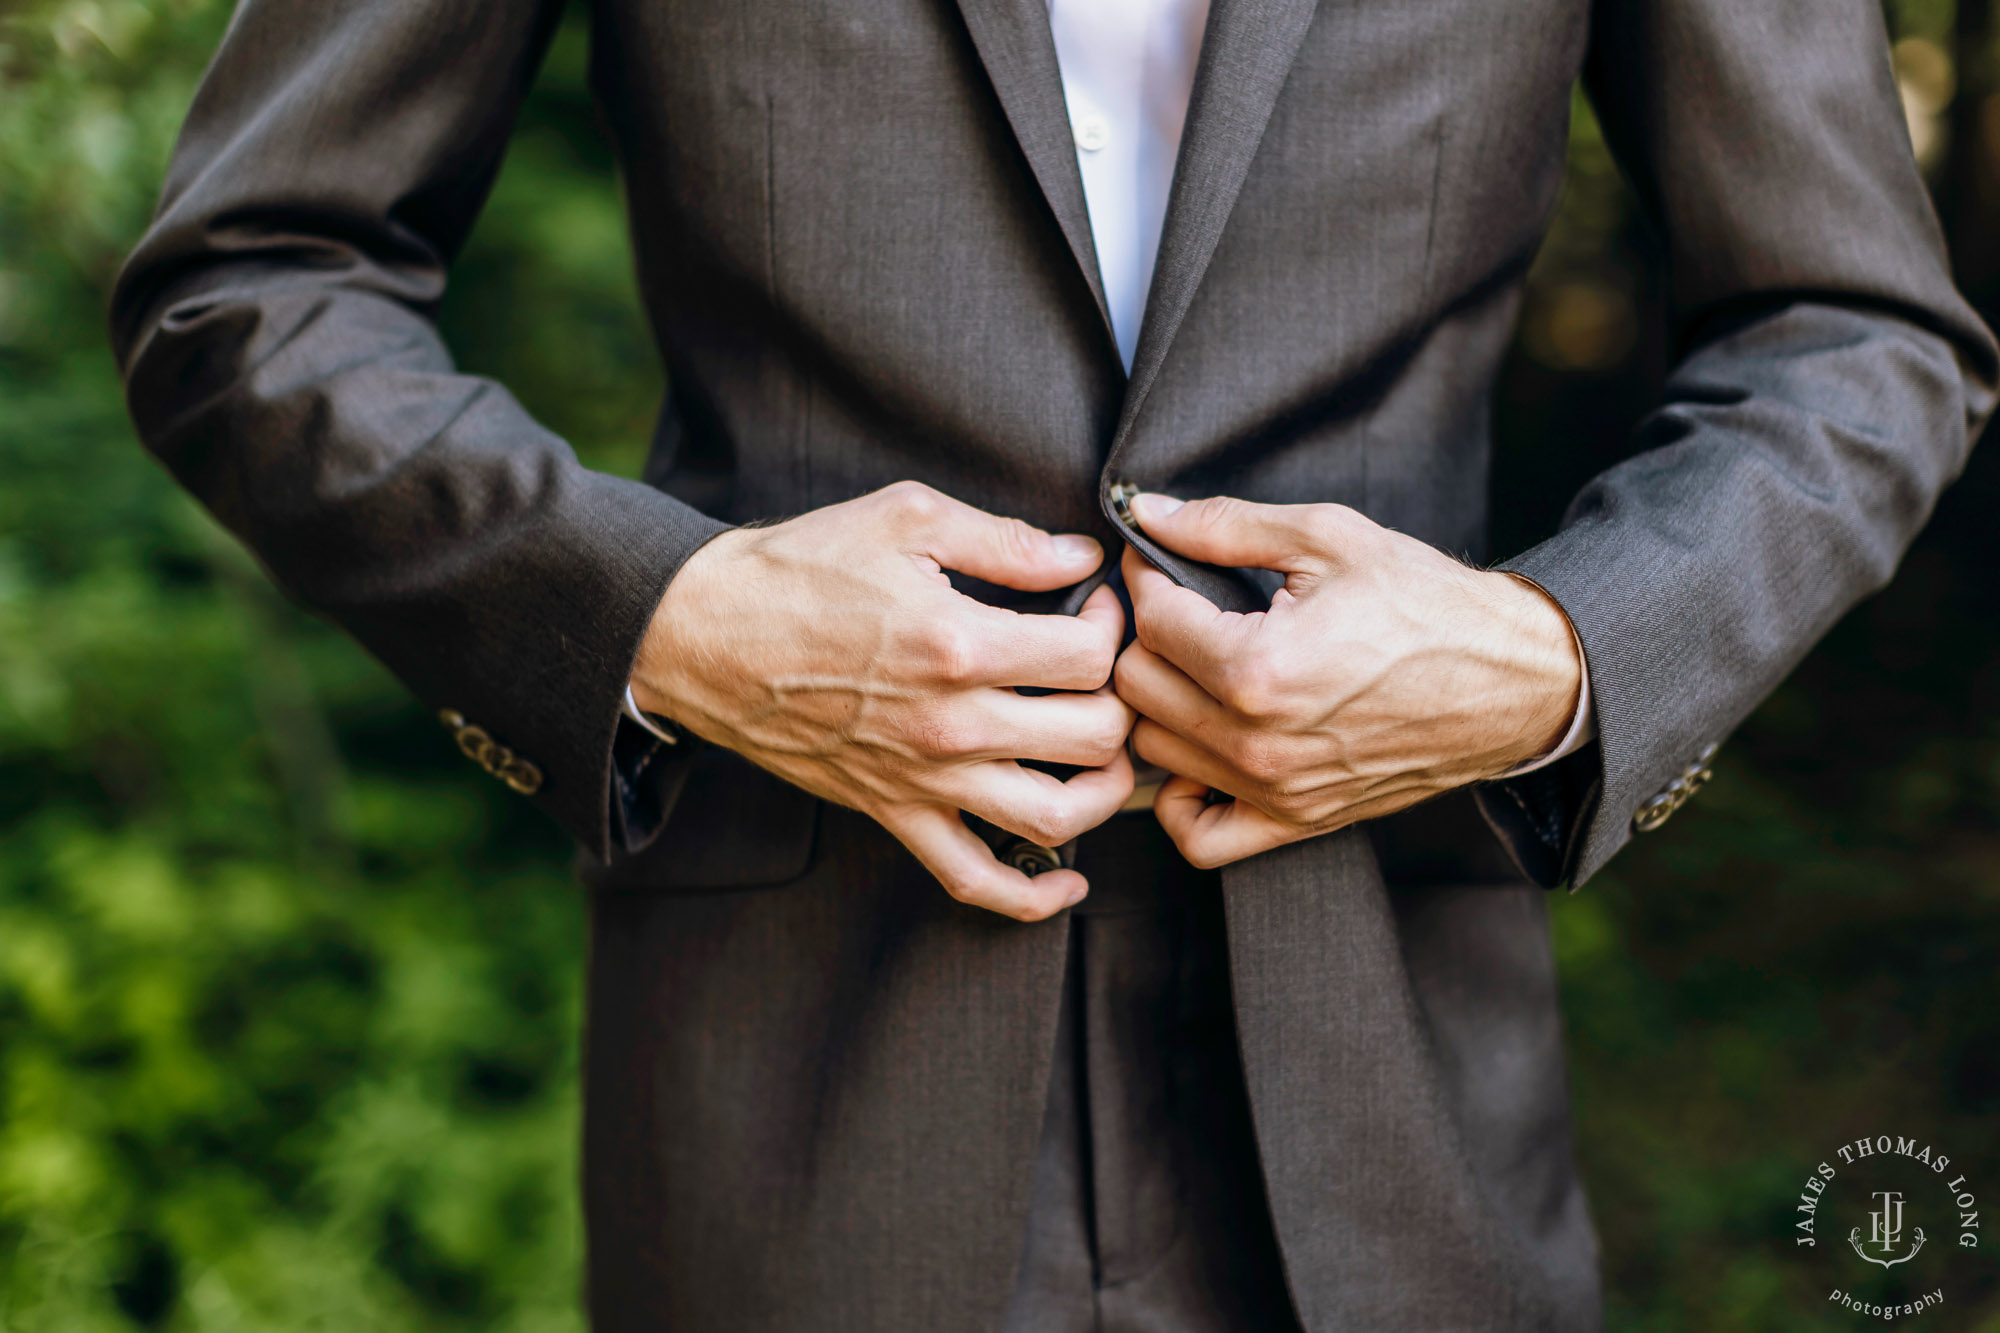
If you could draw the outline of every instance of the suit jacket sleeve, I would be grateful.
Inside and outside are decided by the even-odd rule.
[[[1572,617],[1590,662],[1600,746],[1534,775],[1481,788],[1478,799],[1531,874],[1546,884],[1587,879],[1626,841],[1638,809],[1735,727],[1851,605],[1885,584],[1943,488],[1958,474],[1995,394],[1995,348],[1988,332],[1952,288],[1937,226],[1914,165],[1888,60],[1880,7],[1872,0],[1600,0],[1585,79],[1612,148],[1666,244],[1681,347],[1663,402],[1639,427],[1634,457],[1594,479],[1573,501],[1558,535],[1505,564],[1546,588]]]
[[[679,564],[724,526],[644,485],[588,470],[495,383],[458,373],[432,321],[448,267],[491,186],[515,115],[561,7],[552,0],[245,0],[202,86],[174,154],[159,213],[116,285],[111,322],[132,412],[146,446],[257,555],[289,594],[342,625],[434,708],[454,710],[543,771],[535,799],[600,858],[611,836],[609,759],[623,690],[651,612]]]

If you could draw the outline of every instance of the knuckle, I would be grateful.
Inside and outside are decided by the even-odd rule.
[[[1120,658],[1118,644],[1108,636],[1094,638],[1086,652],[1083,665],[1092,680],[1097,683],[1091,688],[1099,688],[1111,680]]]
[[[1284,761],[1278,746],[1266,737],[1254,734],[1245,734],[1234,740],[1228,757],[1238,770],[1261,785],[1275,789],[1282,785],[1286,777]]]
[[[1225,862],[1208,840],[1197,835],[1191,834],[1176,841],[1177,847],[1184,859],[1197,869],[1206,870],[1217,868]]]
[[[940,876],[939,881],[949,896],[959,902],[972,906],[997,910],[1001,905],[995,890],[994,875],[980,872],[977,868],[966,868],[946,877]]]
[[[1062,906],[1059,901],[1049,900],[1040,902],[1030,901],[1013,903],[999,910],[1013,919],[1026,923],[1031,923],[1043,920],[1053,915]]]
[[[1099,724],[1096,732],[1085,739],[1085,748],[1092,759],[1093,766],[1101,766],[1112,762],[1124,747],[1130,732],[1124,721],[1123,715],[1119,715]]]
[[[1064,810],[1057,819],[1057,826],[1053,831],[1057,836],[1047,845],[1058,846],[1080,837],[1101,822],[1111,811],[1097,811],[1087,806]]]
[[[1136,683],[1137,660],[1132,651],[1129,649],[1117,655],[1114,661],[1111,674],[1111,683],[1121,696],[1126,695]]]
[[[1279,708],[1279,687],[1272,671],[1261,663],[1251,662],[1234,665],[1225,671],[1221,684],[1224,702],[1242,716],[1255,720],[1266,720],[1275,716]]]
[[[1289,818],[1304,818],[1310,814],[1317,799],[1312,785],[1303,774],[1288,769],[1272,775],[1267,781],[1267,794],[1274,813],[1280,813]]]
[[[965,627],[948,623],[936,623],[926,628],[920,650],[921,669],[930,678],[948,684],[964,684],[977,675],[983,654],[977,636]]]
[[[1357,510],[1344,504],[1324,503],[1313,506],[1312,532],[1323,544],[1333,547],[1351,547],[1356,543],[1365,539],[1376,530],[1376,525]]]
[[[1118,665],[1118,641],[1107,633],[1090,652],[1090,675],[1095,678],[1099,689],[1110,683],[1112,672]]]
[[[1072,827],[1079,820],[1052,797],[1037,802],[1024,814],[1022,831],[1032,840],[1045,846],[1054,847],[1070,840],[1078,832]]]
[[[1056,847],[1069,840],[1069,835],[1061,819],[1050,813],[1037,813],[1022,820],[1020,830],[1025,837],[1041,846]]]
[[[1352,512],[1344,506],[1330,503],[1321,503],[1308,506],[1306,512],[1301,517],[1301,525],[1306,536],[1319,545],[1329,545],[1337,543],[1343,536],[1347,527],[1346,516]]]
[[[1170,757],[1160,742],[1160,737],[1164,734],[1163,729],[1150,725],[1135,727],[1131,737],[1132,747],[1137,756],[1144,761],[1166,767]]]
[[[943,498],[940,493],[924,483],[908,480],[895,482],[884,488],[881,494],[903,518],[915,524],[935,518],[940,511]]]

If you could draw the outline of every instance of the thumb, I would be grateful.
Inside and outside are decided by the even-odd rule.
[[[1104,556],[1098,541],[1079,534],[1053,535],[1022,520],[994,515],[915,483],[905,483],[881,492],[903,533],[904,550],[933,559],[939,567],[1021,591],[1046,591],[1081,582],[1097,570]]]
[[[1265,505],[1225,496],[1182,502],[1166,495],[1142,493],[1131,500],[1131,508],[1146,536],[1172,552],[1212,565],[1266,569],[1286,573],[1303,572],[1324,566],[1331,559],[1332,513],[1342,508],[1334,505]]]

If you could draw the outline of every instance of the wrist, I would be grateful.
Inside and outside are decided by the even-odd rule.
[[[1500,770],[1506,772],[1549,756],[1569,737],[1575,724],[1585,684],[1585,662],[1578,636],[1560,604],[1534,581],[1512,572],[1501,572],[1510,587],[1510,637],[1516,647],[1514,673],[1517,682],[1515,744],[1518,755]]]
[[[629,683],[629,695],[642,712],[682,722],[690,712],[689,672],[698,659],[699,645],[713,642],[708,625],[733,577],[728,571],[735,563],[739,547],[753,535],[751,529],[737,528],[720,533],[692,553],[669,582],[649,622]]]

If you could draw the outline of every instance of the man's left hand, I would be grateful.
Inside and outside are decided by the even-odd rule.
[[[1186,503],[1150,493],[1134,499],[1133,510],[1148,537],[1173,552],[1215,565],[1270,569],[1287,577],[1266,612],[1226,613],[1128,550],[1123,565],[1135,609],[1137,640],[1117,659],[1116,692],[1141,715],[1132,737],[1139,756],[1171,772],[1153,807],[1162,824],[1189,862],[1207,868],[1401,809],[1452,788],[1500,775],[1555,748],[1566,732],[1582,686],[1582,662],[1566,615],[1547,594],[1526,581],[1469,566],[1338,504],[1268,506],[1224,497]],[[1236,799],[1212,805],[1211,790]]]

